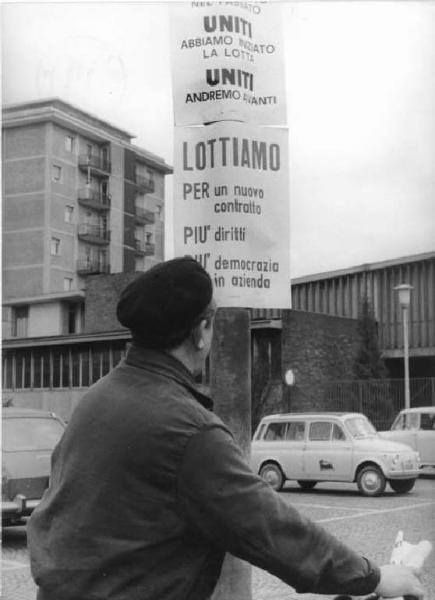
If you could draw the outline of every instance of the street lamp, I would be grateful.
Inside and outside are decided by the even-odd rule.
[[[291,406],[291,392],[290,390],[293,385],[294,387],[295,381],[295,375],[293,370],[292,369],[288,369],[285,373],[284,377],[285,383],[287,387],[287,408],[288,412],[290,412],[292,407]]]
[[[408,311],[409,309],[412,286],[408,284],[401,284],[393,288],[398,292],[399,305],[401,306],[403,319],[403,332],[404,354],[404,364],[405,386],[405,408],[410,408],[409,370],[409,351],[408,328]]]

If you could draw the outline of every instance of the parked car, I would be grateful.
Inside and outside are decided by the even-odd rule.
[[[60,418],[51,412],[12,407],[2,408],[2,525],[15,525],[24,523],[23,517],[30,515],[39,502],[48,484],[51,466],[50,461],[52,451],[64,432],[65,424]]]
[[[407,444],[419,453],[421,468],[431,467],[435,467],[435,406],[423,407],[405,409],[399,412],[392,425],[390,430],[379,432],[383,438],[400,442]]]
[[[356,482],[361,493],[367,496],[377,496],[384,492],[387,482],[396,493],[404,493],[412,490],[419,473],[419,460],[418,453],[402,443],[390,441],[381,438],[369,420],[361,413],[295,413],[263,417],[252,440],[251,465],[254,471],[259,474],[276,490],[280,490],[286,480],[296,480],[303,489],[312,489],[319,482],[331,481],[340,482]]]

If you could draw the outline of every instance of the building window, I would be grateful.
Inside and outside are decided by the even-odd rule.
[[[53,237],[51,239],[51,255],[60,255],[60,245],[61,241],[59,238]]]
[[[65,135],[65,150],[68,152],[72,153],[74,150],[74,140],[75,142],[74,136],[67,135],[66,137]]]
[[[109,160],[109,154],[108,147],[104,146],[101,150],[101,158],[103,165],[104,168],[106,168],[108,164]]]
[[[27,389],[31,387],[31,354],[25,350],[18,350],[15,354],[15,385],[17,389]]]
[[[92,156],[93,152],[93,148],[92,144],[87,144],[87,156],[90,157]]]
[[[145,240],[147,244],[151,244],[153,241],[153,236],[152,232],[146,232],[145,235]]]
[[[74,388],[87,387],[109,372],[112,368],[118,364],[126,352],[126,342],[122,341],[104,342],[104,343],[64,345],[52,347],[26,348],[22,350],[8,350],[3,357],[3,384],[6,391],[27,388],[35,389]]]
[[[76,314],[76,306],[74,305],[69,305],[68,309],[67,318],[67,333],[76,333],[77,331]]]
[[[29,308],[27,304],[22,306],[18,306],[13,308],[12,315],[12,330],[11,332],[13,337],[26,337],[28,329],[28,320]]]
[[[73,280],[72,278],[67,277],[65,278],[64,279],[64,291],[70,291],[72,290]]]
[[[82,307],[81,303],[64,303],[64,323],[63,332],[66,334],[71,334],[78,333],[80,329],[80,322]]]
[[[65,208],[64,220],[68,223],[72,223],[73,217],[74,207],[72,206],[67,205]]]
[[[52,175],[53,181],[60,182],[62,178],[62,169],[61,167],[57,165],[53,165],[52,170]]]

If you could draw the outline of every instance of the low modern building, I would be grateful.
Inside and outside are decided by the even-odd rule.
[[[130,339],[130,332],[121,326],[116,318],[116,306],[120,293],[137,274],[131,273],[90,276],[87,281],[84,326],[84,332],[75,334],[4,340],[3,374],[4,396],[13,399],[14,404],[28,407],[50,409],[67,419],[86,389],[116,365],[124,354]],[[251,321],[252,361],[252,396],[254,401],[266,394],[267,405],[278,407],[286,402],[285,391],[282,385],[284,369],[290,365],[295,370],[298,383],[314,381],[318,384],[323,381],[350,377],[352,370],[352,356],[357,351],[356,320],[298,311],[282,311],[281,318],[262,327],[261,322]],[[214,365],[207,364],[202,382],[207,385]],[[331,349],[331,339],[335,345]]]
[[[311,304],[300,304],[290,310],[252,310],[251,331],[252,391],[254,418],[257,422],[262,410],[272,411],[316,408],[361,410],[369,414],[380,404],[386,408],[381,421],[377,410],[371,417],[384,426],[403,404],[403,350],[398,334],[394,339],[397,346],[386,360],[396,366],[397,372],[390,373],[395,378],[380,383],[354,381],[353,364],[359,345],[357,326],[358,309],[361,299],[367,294],[373,299],[367,280],[374,281],[377,270],[366,267],[331,273],[325,284],[338,292],[336,300],[327,304],[315,303],[311,298],[318,298],[322,278],[306,281],[305,277],[293,282],[293,299],[296,304],[302,298]],[[51,409],[67,418],[86,388],[106,373],[120,360],[130,339],[129,332],[121,327],[115,317],[116,301],[121,291],[136,274],[125,272],[116,274],[88,276],[84,331],[75,334],[4,339],[3,379],[4,395],[13,398],[16,404]],[[435,397],[435,374],[432,367],[433,349],[430,345],[423,347],[414,336],[411,351],[411,399],[414,406],[433,402]],[[388,264],[387,270],[404,264],[426,276],[425,283],[412,279],[414,285],[411,302],[416,302],[416,291],[422,289],[427,303],[433,295],[433,256],[421,256]],[[426,317],[424,340],[430,340],[433,333],[432,307],[419,311]],[[392,289],[387,295],[391,297],[390,308],[400,335],[400,310],[394,305],[395,293]],[[407,270],[399,272],[379,289],[389,290],[404,280]],[[295,384],[290,387],[284,386],[284,373],[290,369],[294,372]],[[353,307],[354,313],[343,314],[345,307]],[[380,333],[386,322],[380,322],[377,312]],[[378,273],[376,277],[383,281],[385,274]],[[416,369],[414,361],[421,361]],[[308,286],[305,291],[297,286]],[[341,278],[341,284],[333,280]]]
[[[163,159],[132,143],[133,135],[58,98],[5,106],[2,111],[3,173],[3,341],[11,340],[79,334],[83,329],[85,287],[87,277],[94,274],[142,271],[164,258],[164,200],[165,176],[173,172]]]
[[[346,269],[297,278],[292,281],[292,309],[343,317],[358,319],[362,298],[367,297],[378,325],[379,345],[390,373],[394,377],[403,377],[404,339],[402,310],[399,304],[396,287],[402,284],[412,285],[408,315],[409,327],[409,343],[410,373],[411,377],[435,377],[435,251],[368,264],[361,265]]]

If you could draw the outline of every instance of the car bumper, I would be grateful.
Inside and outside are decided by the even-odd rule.
[[[396,480],[405,479],[411,479],[416,478],[420,475],[419,470],[412,469],[414,470],[402,471],[391,471],[387,473],[386,474],[387,479],[392,479]]]
[[[39,503],[41,499],[28,499],[21,495],[17,495],[13,501],[2,501],[1,505],[2,513],[2,519],[8,519],[10,520],[19,519],[22,517],[30,515]]]

